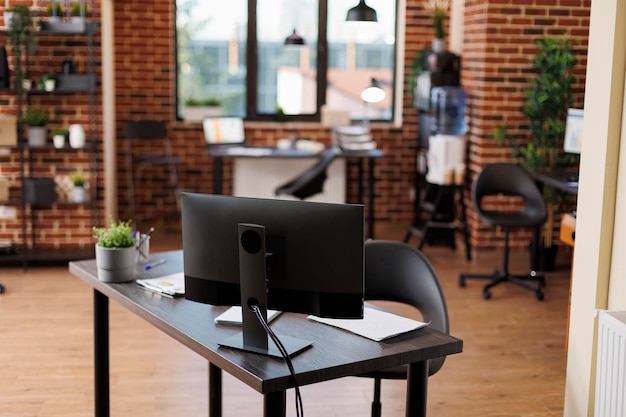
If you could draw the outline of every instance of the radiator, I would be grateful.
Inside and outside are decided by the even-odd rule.
[[[597,365],[596,372],[595,417],[626,417],[626,312],[599,311],[599,319]]]
[[[234,171],[233,192],[235,196],[267,198],[296,199],[290,196],[284,196],[276,197],[274,191],[279,186],[291,180],[317,162],[318,158],[237,158],[234,162]],[[327,169],[327,178],[324,184],[323,192],[307,199],[307,201],[342,203],[346,201],[345,159],[336,158]]]

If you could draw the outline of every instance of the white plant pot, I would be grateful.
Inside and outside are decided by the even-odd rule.
[[[74,186],[72,190],[72,201],[76,203],[83,203],[87,201],[87,191],[85,187],[79,186]]]
[[[4,14],[4,24],[6,29],[9,30],[10,28],[11,21],[14,15],[14,12],[5,11]]]
[[[69,142],[71,147],[76,149],[83,148],[86,142],[85,132],[81,125],[77,124],[69,125]]]
[[[61,149],[65,147],[65,140],[66,140],[64,135],[54,135],[53,138],[53,144],[56,149]]]
[[[28,126],[28,146],[32,148],[41,148],[46,146],[46,141],[47,131],[45,125],[44,127],[32,126]]]
[[[45,81],[44,86],[45,91],[50,92],[54,91],[56,86],[56,80],[52,79],[50,79]]]
[[[95,245],[98,280],[109,283],[115,283],[132,281],[135,276],[135,264],[136,250],[134,246],[126,248],[105,248]]]
[[[432,41],[432,48],[433,52],[438,53],[444,52],[445,50],[445,39],[434,38]]]

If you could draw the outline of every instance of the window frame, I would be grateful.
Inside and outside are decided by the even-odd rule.
[[[257,0],[247,0],[248,17],[247,21],[246,60],[246,111],[245,120],[273,122],[280,121],[321,122],[321,109],[326,103],[326,92],[328,85],[328,40],[327,36],[328,0],[318,0],[318,30],[316,71],[317,75],[316,96],[316,112],[311,114],[266,114],[257,112],[258,84],[258,62],[257,58],[258,50],[257,27]],[[404,47],[404,33],[402,29],[405,25],[404,7],[406,0],[396,0],[395,22],[394,63],[391,69],[393,74],[391,111],[392,115],[390,119],[372,119],[368,122],[391,123],[397,126],[401,125],[402,115],[403,77]],[[175,58],[175,90],[176,102],[175,111],[177,120],[185,120],[177,111],[181,99],[179,96],[178,39],[176,19],[177,15],[177,0],[174,0],[175,15],[174,13],[175,43],[174,48]],[[354,119],[353,121],[361,121],[364,119]]]

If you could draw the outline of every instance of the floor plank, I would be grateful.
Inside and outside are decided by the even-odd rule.
[[[462,250],[427,246],[424,250],[439,274],[448,302],[452,333],[464,341],[464,352],[448,358],[441,371],[429,380],[429,415],[441,417],[554,417],[563,415],[565,368],[565,340],[569,279],[569,249],[562,248],[556,271],[548,274],[544,302],[537,301],[532,292],[510,285],[494,288],[491,301],[481,298],[482,281],[469,281],[466,288],[458,288],[458,273],[462,271],[490,271],[501,261],[499,252],[478,254],[478,259],[468,263]],[[26,273],[20,268],[0,268],[0,280],[8,290],[0,299],[0,417],[80,417],[93,415],[92,293],[88,286],[69,274],[66,266],[30,268]],[[141,417],[207,415],[207,365],[203,359],[115,303],[111,303],[111,415]],[[373,382],[363,378],[347,378],[302,388],[306,417],[352,417],[369,415]],[[262,400],[256,391],[225,375],[224,417],[260,415]],[[404,381],[384,381],[383,386],[383,417],[404,416]],[[179,235],[156,231],[151,242],[153,251],[180,247]],[[523,272],[528,264],[528,252],[513,252],[512,257],[513,270]],[[400,240],[404,233],[402,228],[389,227],[378,234],[384,238]],[[287,396],[289,415],[294,415],[293,392]]]

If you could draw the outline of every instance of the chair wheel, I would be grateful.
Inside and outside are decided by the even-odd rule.
[[[544,295],[541,291],[537,291],[535,294],[537,300],[542,301],[544,300]]]
[[[483,295],[483,299],[488,300],[491,298],[491,293],[488,291],[484,291],[482,297]]]

